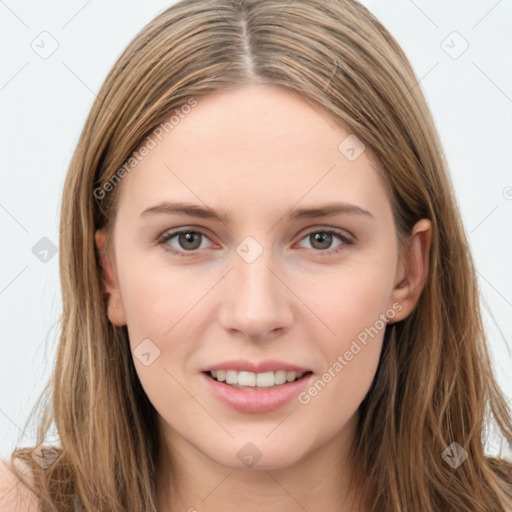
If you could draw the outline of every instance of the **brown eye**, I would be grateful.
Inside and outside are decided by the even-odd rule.
[[[201,247],[202,238],[207,238],[203,232],[191,229],[187,230],[168,232],[161,236],[158,241],[158,244],[163,246],[164,250],[168,251],[176,255],[183,256],[193,256],[197,250]],[[169,243],[172,239],[177,239],[177,246]]]
[[[178,234],[178,242],[182,248],[190,250],[194,250],[199,248],[200,244],[200,237],[203,236],[199,233],[190,231],[191,232],[182,232]]]
[[[328,249],[332,243],[333,235],[329,233],[315,233],[309,235],[312,246],[317,249]]]
[[[336,253],[346,248],[346,247],[354,244],[354,242],[338,230],[328,229],[322,230],[321,228],[314,231],[310,231],[302,240],[307,239],[310,244],[312,249],[316,250],[316,252],[324,252],[327,254],[331,254]],[[331,248],[334,238],[338,238],[340,241],[332,250]]]

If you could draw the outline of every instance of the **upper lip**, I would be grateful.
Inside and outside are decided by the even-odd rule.
[[[263,373],[272,371],[274,372],[279,370],[292,371],[299,373],[305,373],[311,370],[300,366],[276,360],[268,360],[257,362],[253,362],[245,360],[232,360],[210,365],[201,370],[205,372],[216,370],[229,370],[246,371],[256,373]]]

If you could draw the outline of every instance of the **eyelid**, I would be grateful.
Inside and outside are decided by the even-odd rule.
[[[306,228],[306,231],[303,232],[301,239],[310,234],[316,232],[332,232],[353,242],[355,242],[357,239],[351,232],[345,229],[331,226],[319,225],[318,226],[314,226]]]

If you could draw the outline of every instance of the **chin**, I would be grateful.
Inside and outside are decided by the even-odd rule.
[[[249,436],[243,438],[239,437],[230,441],[229,445],[221,446],[217,445],[213,451],[212,446],[208,446],[203,453],[220,465],[237,470],[243,469],[250,470],[269,470],[282,469],[293,465],[306,455],[304,443],[299,441],[286,443],[284,438],[277,437],[273,440],[265,439],[268,433],[262,434],[260,430],[259,435]]]

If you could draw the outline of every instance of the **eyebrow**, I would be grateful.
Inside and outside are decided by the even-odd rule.
[[[140,217],[157,214],[177,214],[184,215],[206,219],[213,219],[228,224],[231,222],[231,215],[225,210],[217,211],[209,207],[185,202],[172,202],[166,201],[155,206],[146,209],[141,212]],[[312,207],[303,207],[290,210],[285,217],[286,220],[300,219],[308,218],[307,219],[334,215],[339,214],[347,214],[352,215],[356,214],[366,216],[375,220],[374,214],[356,205],[342,202],[340,203],[331,203],[324,205]]]

